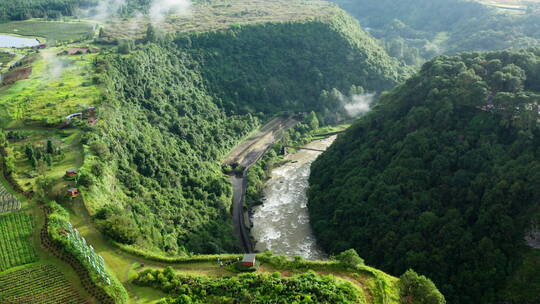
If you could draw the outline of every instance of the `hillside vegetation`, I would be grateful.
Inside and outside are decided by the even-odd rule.
[[[383,97],[372,112],[360,119],[313,164],[309,192],[309,208],[313,227],[320,242],[331,254],[352,247],[372,265],[394,274],[401,273],[410,267],[434,280],[450,303],[495,303],[505,300],[515,303],[537,303],[540,299],[538,294],[528,292],[530,286],[538,286],[538,268],[530,268],[535,263],[523,239],[538,213],[540,173],[539,78],[540,48],[514,52],[473,53],[450,57],[439,57],[425,64],[419,73]],[[507,284],[513,286],[512,293],[504,289]]]
[[[257,255],[259,265],[258,270],[252,273],[242,273],[231,276],[232,272],[238,271],[234,265],[223,267],[220,271],[225,273],[217,276],[193,274],[189,272],[181,272],[174,268],[180,265],[158,269],[145,267],[133,275],[133,284],[137,286],[146,286],[161,290],[164,294],[163,303],[280,303],[404,303],[419,303],[446,304],[445,299],[429,279],[409,270],[398,279],[363,264],[363,260],[352,249],[340,254],[334,259],[323,261],[310,261],[298,257],[291,259],[266,252]],[[197,260],[212,259],[211,255],[194,257],[192,263]],[[221,255],[222,260],[231,261],[234,255]]]
[[[32,18],[58,18],[64,16],[70,16],[74,14],[78,8],[84,8],[96,5],[99,0],[27,0],[23,1],[15,0],[3,0],[0,4],[0,21],[17,20],[24,20]]]
[[[318,18],[342,13],[342,11],[329,2],[317,0],[274,0],[270,1],[260,0],[204,0],[202,1],[195,1],[189,10],[174,14],[164,16],[163,20],[156,20],[144,15],[130,14],[125,18],[114,18],[105,21],[106,28],[105,33],[111,39],[133,39],[143,37],[148,24],[158,25],[163,32],[202,32],[222,30],[232,27],[258,24],[312,20]],[[139,7],[139,11],[144,11],[145,7]]]
[[[112,55],[101,58],[96,66],[107,75],[101,79],[107,87],[107,108],[101,111],[103,123],[84,140],[95,157],[89,158],[82,171],[85,200],[102,231],[117,241],[149,250],[177,254],[188,252],[213,253],[236,251],[236,241],[231,231],[230,210],[232,190],[227,178],[221,172],[220,161],[230,149],[259,124],[259,120],[279,111],[316,110],[324,116],[323,112],[344,111],[329,105],[317,104],[317,98],[323,90],[334,88],[347,91],[353,84],[377,91],[394,86],[403,76],[396,61],[390,58],[373,40],[356,28],[356,22],[344,13],[331,22],[317,21],[246,26],[224,31],[189,35],[179,34],[176,38],[147,36],[149,43],[139,45],[127,55]]]
[[[363,27],[370,29],[370,34],[384,42],[386,48],[390,54],[410,64],[417,65],[421,64],[424,60],[440,54],[453,54],[466,51],[497,50],[511,48],[521,48],[540,44],[540,37],[537,32],[540,25],[540,16],[538,12],[538,5],[531,2],[527,3],[528,9],[518,14],[514,11],[502,10],[473,1],[463,0],[407,0],[403,1],[381,0],[332,0],[359,19]]]
[[[182,35],[174,42],[202,62],[201,71],[209,90],[220,98],[225,110],[234,113],[273,113],[285,110],[303,112],[314,111],[325,116],[336,116],[332,112],[343,111],[338,104],[327,103],[320,94],[324,90],[329,91],[335,88],[346,93],[353,85],[362,87],[373,92],[380,92],[391,88],[399,82],[405,79],[409,69],[399,65],[395,59],[389,57],[376,41],[358,27],[358,23],[346,13],[342,12],[328,17],[309,21],[271,23],[257,26],[238,26],[225,31],[200,33],[192,35]]]

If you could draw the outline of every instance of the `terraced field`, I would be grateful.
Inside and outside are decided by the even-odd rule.
[[[42,304],[55,304],[59,303],[82,304],[88,303],[71,285],[57,268],[51,265],[40,265],[30,267],[1,276],[0,277],[0,303],[7,304],[23,303]]]
[[[30,238],[32,234],[33,224],[31,215],[23,212],[18,212],[0,216],[0,272],[1,272],[13,267],[23,265],[37,261],[37,256],[35,250],[31,245]]]
[[[4,186],[0,184],[0,213],[15,211],[19,210],[21,207],[21,203],[17,198],[7,191],[7,190]]]

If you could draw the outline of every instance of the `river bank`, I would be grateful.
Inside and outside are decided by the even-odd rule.
[[[307,206],[307,197],[306,192],[309,185],[308,181],[311,163],[322,153],[311,150],[299,150],[284,157],[286,163],[272,170],[270,178],[266,183],[263,191],[264,195],[262,205],[253,207],[251,219],[253,226],[251,230],[252,236],[256,242],[255,251],[263,251],[270,250],[275,253],[290,256],[301,256],[308,259],[326,259],[326,254],[318,247],[309,222],[309,216]],[[327,138],[314,141],[302,147],[317,150],[324,150],[330,146],[337,136],[332,136]]]
[[[246,222],[244,206],[247,184],[246,171],[254,164],[270,149],[275,142],[280,140],[286,131],[298,123],[294,117],[284,116],[278,116],[271,120],[234,149],[229,154],[224,161],[223,165],[230,176],[230,180],[233,190],[233,196],[232,215],[234,234],[238,237],[239,243],[244,252],[249,253],[253,252],[253,247]]]

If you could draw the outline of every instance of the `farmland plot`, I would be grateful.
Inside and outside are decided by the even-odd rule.
[[[0,184],[0,213],[15,211],[19,210],[21,208],[21,204],[19,200],[17,198],[7,191],[7,189]]]
[[[22,303],[45,304],[61,303],[80,304],[87,303],[57,268],[51,265],[40,265],[30,267],[1,276],[0,277],[0,303],[7,304]]]
[[[4,271],[10,268],[30,263],[37,260],[37,256],[35,250],[31,245],[30,238],[32,234],[33,224],[31,215],[21,212],[0,215],[0,272]]]

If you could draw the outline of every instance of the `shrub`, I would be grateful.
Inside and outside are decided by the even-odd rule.
[[[364,261],[358,254],[354,249],[349,249],[337,255],[336,258],[340,263],[347,267],[349,267],[353,268],[358,266],[362,266],[366,263]]]
[[[403,303],[426,304],[445,304],[446,302],[445,298],[439,291],[431,280],[422,275],[418,275],[414,270],[408,269],[400,278],[399,284],[400,288],[400,296]]]
[[[101,231],[114,240],[126,244],[131,244],[135,243],[137,236],[137,230],[133,221],[129,218],[125,216],[118,215],[114,215],[104,220],[100,221],[99,225],[101,229]]]

